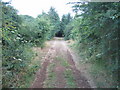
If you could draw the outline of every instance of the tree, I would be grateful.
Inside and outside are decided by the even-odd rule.
[[[60,30],[60,20],[59,16],[55,10],[55,8],[51,7],[48,13],[49,18],[51,23],[51,27],[53,27],[50,35],[52,35],[49,37],[54,37],[56,33]]]
[[[66,26],[72,21],[72,16],[71,18],[70,13],[67,14],[62,16],[61,22],[60,25],[60,31],[57,33],[61,35],[61,36],[65,36],[67,34],[65,28],[66,30]]]
[[[84,3],[85,2],[75,5],[75,11],[77,7],[77,12],[80,11],[83,13],[76,13],[75,22],[74,20],[73,24],[77,23],[73,28],[71,32],[71,37],[75,37],[75,35],[77,35],[75,39],[78,43],[77,46],[81,55],[84,59],[84,60],[88,61],[94,62],[94,64],[100,65],[106,69],[107,69],[107,73],[112,76],[112,79],[114,78],[115,79],[110,81],[112,82],[109,83],[113,83],[117,87],[119,86],[117,81],[118,79],[118,72],[119,68],[117,63],[118,61],[118,40],[119,42],[118,32],[119,28],[118,25],[120,22],[119,16],[120,16],[119,12],[120,10],[118,8],[120,7],[120,3],[99,3],[92,2]],[[86,59],[87,56],[87,60]],[[115,78],[113,77],[117,77]],[[112,72],[114,73],[111,73]]]
[[[29,66],[31,63],[32,58],[33,60],[34,54],[31,49],[34,46],[39,46],[42,48],[44,45],[45,39],[46,41],[48,37],[48,33],[50,33],[50,24],[48,15],[44,13],[45,14],[40,15],[40,17],[36,18],[26,15],[18,15],[17,12],[12,6],[3,4],[2,10],[3,8],[2,17],[3,15],[2,21],[3,19],[2,32],[2,70],[3,68],[2,77],[2,84],[3,88],[15,88],[24,87],[26,82],[31,82],[27,80],[29,79],[24,77],[28,76],[31,77],[36,71],[36,67],[35,65],[31,66]]]

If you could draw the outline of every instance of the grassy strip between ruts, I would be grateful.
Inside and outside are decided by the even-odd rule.
[[[70,66],[68,62],[67,63],[67,59],[66,61],[62,56],[57,56],[56,55],[55,60],[59,60],[61,65],[65,67],[66,68],[68,68]]]
[[[56,75],[54,71],[53,70],[55,66],[55,63],[52,63],[48,66],[47,71],[47,77],[45,81],[44,82],[44,86],[42,87],[47,88],[55,88],[55,83]]]
[[[68,61],[61,56],[57,56],[56,59],[56,60],[60,60],[60,64],[65,67],[66,70],[64,72],[64,76],[66,80],[67,87],[65,88],[73,88],[77,87],[75,83],[75,78],[74,80],[73,74],[71,69],[69,69],[70,63],[69,65]]]
[[[75,80],[73,76],[72,71],[71,69],[66,69],[64,72],[65,77],[67,85],[67,88],[76,88],[77,87],[75,83]]]

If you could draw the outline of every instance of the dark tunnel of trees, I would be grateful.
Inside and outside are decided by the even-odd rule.
[[[58,31],[55,35],[55,37],[63,37],[65,35],[60,31]]]

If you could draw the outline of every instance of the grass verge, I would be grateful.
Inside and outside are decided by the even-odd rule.
[[[97,60],[96,56],[96,52],[93,52],[93,54],[91,58],[86,57],[89,55],[85,52],[87,51],[84,49],[86,47],[84,46],[83,45],[84,48],[78,46],[74,43],[72,44],[69,43],[69,46],[77,55],[78,56],[80,57],[79,62],[79,66],[77,66],[81,68],[85,67],[86,68],[85,72],[86,70],[87,74],[89,74],[90,77],[93,82],[95,87],[100,88],[116,88],[117,82],[115,79],[117,77],[113,77],[111,73],[112,73],[114,72],[110,72],[108,68],[107,69],[107,65],[106,67],[103,61],[102,63],[102,60]],[[81,67],[82,66],[84,67]],[[82,69],[81,70],[82,72]],[[83,70],[84,72],[84,69]]]

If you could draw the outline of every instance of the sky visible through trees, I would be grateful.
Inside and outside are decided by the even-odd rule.
[[[34,0],[36,1],[32,0],[12,0],[11,5],[15,7],[13,8],[16,8],[19,12],[18,11],[19,14],[28,15],[35,17],[37,17],[39,13],[40,15],[42,12],[43,11],[48,12],[51,6],[55,7],[57,12],[58,12],[58,13],[61,18],[63,14],[71,13],[73,16],[74,14],[72,11],[71,6],[73,5],[67,4],[69,2],[76,1],[78,0],[56,0],[58,1],[54,0]],[[4,1],[10,1],[8,0],[1,0]]]

